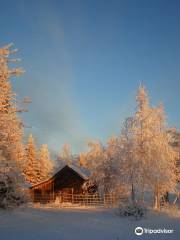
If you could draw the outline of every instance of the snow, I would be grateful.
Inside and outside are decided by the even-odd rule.
[[[138,221],[131,219],[121,218],[116,215],[114,209],[94,208],[65,208],[61,209],[43,208],[33,208],[20,208],[11,212],[0,211],[0,239],[5,240],[51,240],[49,239],[58,240],[116,240],[147,239],[178,239],[180,232],[179,228],[180,216],[177,215],[173,217],[164,213],[150,212],[148,217]],[[138,226],[149,228],[161,228],[174,229],[174,233],[170,234],[144,234],[141,236],[136,236],[134,233],[134,228]]]

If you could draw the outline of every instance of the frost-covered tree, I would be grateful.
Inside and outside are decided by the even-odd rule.
[[[14,198],[14,205],[16,202],[17,198],[21,196],[20,190],[20,186],[22,182],[22,177],[20,169],[21,163],[21,148],[23,132],[23,124],[17,113],[21,111],[18,107],[18,104],[16,96],[12,89],[12,86],[10,80],[11,77],[20,75],[23,71],[19,68],[10,69],[8,65],[9,62],[12,61],[16,62],[16,59],[10,59],[9,56],[18,50],[10,50],[11,45],[8,45],[0,49],[0,148],[1,154],[0,165],[1,177],[1,184],[4,188],[5,193],[8,193],[8,198],[1,194],[1,203],[6,202],[5,205],[12,204]],[[16,192],[16,197],[14,197],[14,192]]]
[[[73,157],[70,144],[65,143],[63,147],[60,155],[63,160],[68,164],[71,164],[73,160]]]
[[[119,158],[120,156],[119,166],[120,178],[123,183],[130,186],[131,198],[132,202],[134,202],[136,198],[136,191],[139,184],[139,174],[140,174],[139,170],[141,167],[140,162],[134,157],[135,155],[135,139],[133,134],[134,120],[133,118],[129,117],[124,122],[120,137],[120,149]]]
[[[57,157],[56,163],[57,167],[58,168],[59,168],[67,164],[72,164],[74,159],[71,149],[71,148],[70,144],[66,143],[67,144],[64,144],[61,150],[61,151]]]
[[[133,134],[135,139],[134,158],[142,168],[138,169],[139,173],[139,187],[141,194],[141,198],[143,198],[144,188],[145,190],[146,185],[154,191],[154,203],[156,208],[160,208],[160,202],[162,197],[166,192],[174,189],[176,183],[175,166],[175,157],[174,152],[172,148],[169,144],[171,140],[167,130],[168,130],[166,125],[164,112],[162,106],[152,108],[149,103],[148,95],[145,88],[142,86],[140,86],[137,96],[137,110],[134,118],[135,122],[133,129]]]
[[[105,186],[104,171],[104,165],[106,157],[105,151],[105,147],[103,146],[101,142],[94,142],[92,141],[88,143],[89,150],[86,154],[86,165],[89,170],[90,170],[91,174],[91,178],[98,186],[99,191],[104,192],[107,187]]]
[[[141,166],[138,170],[139,174],[138,176],[138,180],[139,184],[138,189],[140,192],[140,197],[142,201],[144,197],[144,190],[147,178],[148,178],[150,164],[151,152],[151,145],[155,132],[156,121],[155,118],[156,109],[153,109],[150,105],[148,95],[144,86],[140,86],[138,90],[138,93],[136,97],[137,107],[137,109],[134,117],[133,132],[133,137],[135,142],[134,157],[134,161],[139,165],[137,166]]]
[[[12,86],[10,81],[10,77],[15,76],[21,74],[22,70],[18,68],[13,69],[9,69],[8,64],[10,60],[9,55],[15,51],[13,51],[9,50],[11,45],[8,45],[1,49],[0,50],[0,147],[2,151],[3,149],[5,156],[6,154],[7,159],[14,159],[14,161],[17,161],[18,159],[16,148],[20,145],[22,141],[23,129],[23,124],[19,117],[17,116],[17,112],[21,111],[18,109],[17,105],[17,99],[15,94],[12,89]]]
[[[22,143],[20,143],[17,148],[17,157],[18,155],[17,160],[18,158],[17,163],[18,167],[23,174],[24,176],[24,173],[23,172],[26,165],[27,160],[26,156],[26,152],[25,145]]]
[[[78,157],[78,165],[81,167],[86,167],[87,162],[85,161],[87,161],[86,157],[86,153],[81,152]]]
[[[170,143],[174,150],[176,154],[176,167],[177,167],[176,171],[177,177],[177,181],[180,182],[180,134],[176,128],[171,128],[168,132],[168,134],[170,134],[172,140],[171,143]]]
[[[131,198],[133,202],[136,200],[143,200],[144,196],[144,191],[147,189],[152,189],[154,196],[154,207],[159,209],[161,200],[164,195],[167,191],[173,191],[176,184],[176,175],[175,154],[170,144],[171,138],[168,132],[168,129],[166,125],[165,116],[162,105],[155,107],[151,107],[147,92],[144,86],[139,86],[138,93],[136,98],[137,104],[137,108],[134,116],[126,120],[123,127],[120,138],[121,143],[120,164],[120,175],[122,180],[131,185]]]
[[[118,159],[117,154],[117,139],[113,137],[108,141],[108,142],[107,146],[105,146],[100,142],[89,142],[88,147],[89,145],[89,151],[83,156],[85,164],[86,167],[90,170],[91,174],[91,180],[98,185],[98,190],[102,193],[108,193],[117,191],[117,190],[119,186],[118,169],[117,164]]]
[[[27,200],[26,195],[26,194],[23,190],[23,184],[22,186],[23,181],[23,177],[22,176],[17,169],[15,164],[14,163],[14,167],[10,161],[4,157],[2,151],[0,153],[0,208],[12,208],[18,206],[23,203]]]
[[[104,170],[103,168],[104,174],[104,176],[106,184],[108,190],[107,192],[123,193],[122,190],[123,192],[124,185],[120,176],[122,176],[121,172],[122,170],[122,166],[121,161],[122,163],[121,153],[122,148],[120,138],[118,137],[113,136],[108,140],[106,148],[106,156],[104,164]]]
[[[52,172],[53,168],[53,164],[51,159],[50,157],[50,153],[49,153],[47,144],[43,144],[40,149],[39,156],[39,164],[40,168],[39,170],[40,176],[40,180],[42,181],[48,178]]]
[[[154,193],[154,207],[156,208],[160,208],[160,204],[161,200],[166,193],[170,191],[175,191],[177,177],[176,174],[176,156],[175,152],[171,146],[170,143],[172,140],[170,135],[167,130],[164,113],[162,106],[161,106],[156,109],[156,125],[153,138],[151,144],[150,165],[148,177],[148,182],[149,186],[153,189]]]
[[[26,160],[27,158],[25,169],[24,167],[24,172],[26,180],[28,183],[35,184],[41,180],[40,177],[40,167],[39,162],[37,156],[37,152],[35,142],[33,137],[32,134],[31,134],[28,139],[28,142],[26,148]]]

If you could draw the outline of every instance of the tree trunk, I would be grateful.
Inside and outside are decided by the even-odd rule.
[[[169,192],[166,192],[165,196],[164,196],[166,204],[167,203],[169,203]]]
[[[140,197],[140,201],[144,202],[144,185],[143,183],[141,190]]]
[[[131,199],[134,204],[135,201],[135,192],[133,182],[131,185]]]
[[[155,187],[154,196],[154,209],[155,209],[159,210],[160,208],[160,196],[158,183]]]

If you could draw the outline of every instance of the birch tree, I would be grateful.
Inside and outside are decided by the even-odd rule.
[[[66,165],[74,163],[73,162],[73,156],[71,151],[71,147],[70,144],[66,143],[65,143],[62,148],[61,151],[58,156],[56,162],[57,168],[59,168]]]
[[[140,86],[136,100],[137,100],[137,110],[135,116],[135,126],[133,132],[135,137],[136,145],[134,152],[134,156],[136,160],[140,162],[141,168],[139,169],[140,177],[140,182],[139,189],[141,189],[142,199],[143,195],[145,186],[147,186],[154,191],[154,208],[160,208],[160,202],[163,195],[168,191],[173,191],[175,187],[176,182],[175,165],[175,157],[174,152],[170,144],[171,139],[168,133],[168,129],[166,125],[165,116],[162,105],[156,108],[152,108],[149,103],[148,95],[144,87]]]
[[[79,155],[78,160],[78,165],[81,167],[86,167],[87,164],[86,153],[81,152]]]
[[[105,160],[103,164],[104,166],[103,168],[105,184],[107,189],[107,192],[111,192],[124,194],[124,185],[120,176],[121,176],[122,166],[121,162],[122,162],[121,150],[122,148],[121,143],[119,137],[112,136],[107,142],[106,149],[106,155]]]
[[[105,178],[104,167],[105,162],[106,158],[105,148],[102,144],[101,142],[95,142],[92,141],[88,143],[89,150],[86,154],[86,160],[87,164],[86,164],[91,173],[91,180],[98,186],[98,190],[102,193],[106,192],[108,187],[107,187]]]
[[[151,107],[149,101],[148,95],[144,86],[140,86],[138,90],[138,93],[136,97],[137,107],[137,109],[134,118],[133,132],[134,136],[133,136],[135,144],[134,153],[134,161],[139,165],[137,166],[141,166],[138,170],[139,174],[138,177],[139,184],[138,189],[140,193],[140,199],[143,200],[144,198],[144,190],[146,183],[147,178],[148,180],[149,174],[149,170],[151,166],[151,148],[152,148],[151,144],[154,137],[156,125],[156,121],[155,116],[156,110]]]
[[[131,198],[132,202],[134,203],[136,199],[136,195],[137,189],[139,185],[139,179],[140,171],[139,171],[141,167],[140,163],[135,157],[135,140],[133,132],[134,122],[134,118],[130,117],[125,120],[125,121],[123,125],[120,137],[120,142],[121,148],[119,156],[120,157],[119,166],[120,178],[123,183],[130,186]]]
[[[89,145],[89,151],[83,156],[85,164],[88,169],[90,169],[92,181],[96,183],[98,187],[99,192],[104,194],[105,193],[116,192],[121,188],[117,188],[119,187],[118,166],[117,164],[119,159],[118,156],[118,139],[114,137],[113,137],[108,140],[107,146],[105,146],[100,142],[89,142],[88,147]]]
[[[156,125],[155,132],[154,136],[152,140],[151,157],[150,162],[152,167],[150,169],[148,178],[149,182],[149,186],[153,189],[154,193],[154,207],[159,209],[161,201],[165,194],[170,191],[174,193],[177,182],[176,167],[176,154],[170,144],[172,140],[171,135],[168,133],[166,125],[164,111],[161,105],[156,110]]]

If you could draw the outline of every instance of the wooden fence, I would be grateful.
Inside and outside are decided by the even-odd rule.
[[[34,202],[42,204],[55,204],[55,205],[60,207],[72,205],[83,206],[100,206],[113,207],[119,204],[119,202],[123,202],[126,201],[127,197],[125,196],[114,194],[106,194],[102,195],[98,194],[74,194],[62,193],[55,196],[51,195],[52,196],[39,196],[37,199],[37,196]]]

